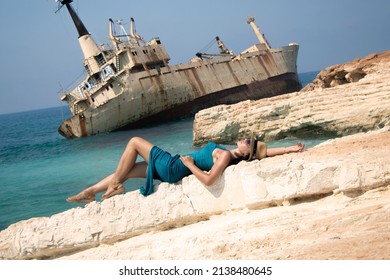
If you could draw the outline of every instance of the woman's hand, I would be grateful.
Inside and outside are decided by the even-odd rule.
[[[192,157],[188,156],[181,156],[180,158],[183,163],[192,173],[200,182],[207,186],[212,186],[221,175],[225,169],[229,164],[231,157],[230,151],[221,150],[218,154],[217,158],[214,162],[214,164],[210,170],[202,170],[196,166]],[[208,171],[208,173],[205,172]]]
[[[192,157],[188,156],[180,156],[180,158],[183,163],[186,167],[188,167],[192,165],[193,167],[194,163],[194,159]]]

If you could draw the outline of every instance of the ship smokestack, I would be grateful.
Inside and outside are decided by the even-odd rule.
[[[100,49],[89,33],[85,26],[77,14],[74,10],[70,3],[74,0],[60,0],[61,4],[66,6],[71,17],[77,29],[79,36],[78,38],[80,46],[84,56],[84,65],[90,75],[92,75],[100,71],[100,66],[104,64],[105,62],[104,58]]]
[[[68,1],[62,1],[62,4],[65,4],[72,19],[77,29],[79,36],[79,38],[85,35],[89,35],[89,33],[85,26],[74,10],[70,3],[74,1],[71,0],[66,0]]]

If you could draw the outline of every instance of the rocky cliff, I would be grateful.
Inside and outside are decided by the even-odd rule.
[[[264,135],[264,140],[268,141],[294,137],[343,136],[377,129],[390,124],[390,51],[379,54],[370,55],[363,59],[356,59],[355,61],[330,67],[320,72],[314,81],[299,92],[256,101],[246,101],[232,105],[223,105],[214,107],[201,111],[195,116],[193,137],[194,145],[200,146],[209,141],[213,141],[221,143],[234,143],[237,139],[249,136],[252,130]]]
[[[61,258],[103,259],[132,258],[136,259],[163,258],[175,259],[242,258],[299,258],[303,259],[322,258],[363,258],[368,259],[389,258],[390,222],[390,208],[386,200],[390,193],[390,158],[389,95],[389,52],[368,59],[377,61],[364,70],[365,76],[351,83],[322,88],[314,86],[312,91],[304,91],[261,101],[249,101],[230,106],[222,106],[199,113],[196,119],[195,135],[208,135],[206,138],[228,142],[252,129],[264,132],[266,139],[274,139],[297,135],[324,132],[334,135],[355,134],[326,142],[302,153],[285,155],[251,162],[244,162],[228,167],[221,178],[211,187],[205,187],[192,175],[175,184],[163,183],[156,187],[153,195],[145,198],[136,191],[113,197],[102,202],[95,202],[49,217],[35,218],[19,222],[0,232],[0,259],[46,259]],[[208,119],[219,120],[203,132],[199,132],[201,116],[205,127]],[[344,248],[338,254],[330,244]],[[195,139],[206,139],[202,136]]]

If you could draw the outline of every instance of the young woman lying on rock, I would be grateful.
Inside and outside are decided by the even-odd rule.
[[[195,175],[195,177],[205,185],[210,186],[217,180],[228,166],[243,160],[261,159],[265,157],[270,157],[287,153],[303,151],[304,146],[301,142],[296,145],[282,148],[273,148],[267,149],[267,145],[263,142],[257,141],[253,132],[251,138],[238,141],[235,149],[229,150],[222,146],[212,142],[210,142],[204,147],[198,151],[184,156],[177,155],[173,156],[169,153],[155,146],[146,140],[139,137],[135,137],[130,140],[120,160],[116,171],[96,184],[84,190],[78,194],[67,199],[70,202],[77,202],[88,203],[94,201],[96,193],[105,192],[102,198],[106,199],[117,194],[125,192],[123,182],[130,178],[146,178],[146,185],[140,188],[141,193],[145,196],[150,195],[153,191],[153,179],[155,179],[170,183],[174,183],[191,174]],[[145,160],[141,162],[136,162],[138,155]]]

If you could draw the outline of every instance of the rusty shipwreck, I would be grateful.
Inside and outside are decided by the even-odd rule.
[[[297,73],[297,58],[299,46],[294,43],[278,48],[272,48],[256,26],[252,17],[248,21],[260,42],[236,55],[226,49],[222,41],[216,37],[220,52],[216,55],[199,54],[187,64],[169,65],[170,57],[159,38],[155,38],[148,42],[144,41],[141,36],[135,33],[134,20],[130,20],[130,29],[128,33],[120,22],[109,19],[109,30],[110,44],[98,46],[91,36],[71,5],[72,0],[61,0],[59,5],[66,6],[78,32],[79,41],[84,57],[83,64],[87,73],[72,88],[61,92],[61,100],[68,103],[72,116],[61,124],[58,130],[60,134],[67,138],[75,138],[137,127],[148,124],[172,120],[192,115],[201,109],[220,104],[230,104],[249,99],[254,100],[300,90],[301,86]],[[117,33],[115,29],[118,25],[121,31]]]

